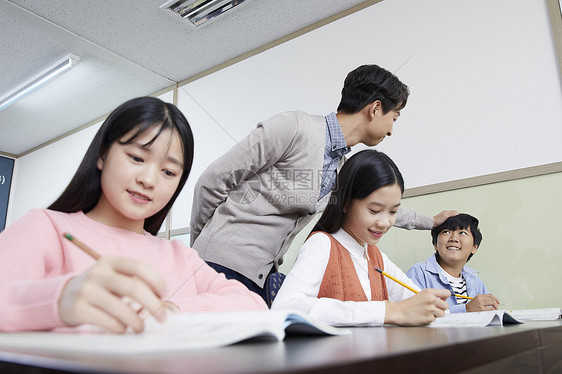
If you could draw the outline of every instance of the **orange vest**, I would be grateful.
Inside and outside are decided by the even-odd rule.
[[[336,299],[343,301],[369,301],[365,294],[358,277],[350,254],[347,249],[330,234],[324,233],[330,237],[331,243],[330,255],[323,279],[321,283],[317,297],[320,298],[324,297]],[[384,269],[383,259],[379,249],[374,245],[368,245],[368,275],[370,283],[372,301],[381,301],[388,300],[388,294],[385,281],[382,274],[377,272],[375,268]]]

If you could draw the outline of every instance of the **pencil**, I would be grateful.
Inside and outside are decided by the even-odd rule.
[[[467,296],[456,294],[452,295],[459,298],[469,299],[471,300],[474,298],[472,297]]]
[[[381,269],[379,268],[375,268],[376,271],[380,273],[394,281],[411,291],[417,294],[419,292],[418,291],[396,278],[385,272]],[[472,300],[474,298],[472,297],[454,294],[453,296]]]
[[[92,257],[96,260],[100,260],[102,256],[98,254],[98,253],[76,238],[69,233],[65,233],[64,236],[66,238],[73,243],[79,248]]]
[[[417,294],[418,292],[418,291],[408,285],[396,278],[385,272],[381,269],[379,268],[375,268],[375,270],[394,281],[411,291]]]

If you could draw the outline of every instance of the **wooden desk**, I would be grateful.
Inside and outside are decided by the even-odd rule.
[[[492,373],[507,372],[511,374],[524,373],[562,373],[562,321],[530,322],[516,326],[472,328],[408,328],[396,327],[374,328],[355,328],[352,335],[332,337],[301,337],[289,336],[283,343],[259,342],[249,342],[218,349],[194,351],[184,353],[148,356],[105,356],[54,354],[32,354],[13,351],[0,352],[0,372],[23,372],[44,373],[65,372],[182,373],[358,373],[366,372],[395,373],[413,372],[422,373]]]

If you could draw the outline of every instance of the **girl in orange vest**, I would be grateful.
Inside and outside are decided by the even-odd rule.
[[[404,187],[403,177],[392,160],[383,153],[373,150],[365,150],[351,157],[342,168],[328,205],[306,242],[302,246],[295,264],[289,273],[273,303],[272,309],[290,309],[302,312],[315,319],[334,325],[379,326],[386,323],[406,326],[427,324],[444,315],[448,306],[446,299],[451,295],[448,290],[426,289],[416,294],[399,284],[385,277],[374,269],[381,269],[414,289],[420,290],[376,245],[384,234],[394,225]]]

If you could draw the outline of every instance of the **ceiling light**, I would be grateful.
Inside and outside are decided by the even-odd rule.
[[[168,9],[173,13],[180,17],[189,21],[194,26],[199,26],[206,22],[211,20],[242,3],[247,0],[169,0],[159,8],[164,8]]]
[[[65,57],[17,87],[4,95],[0,99],[0,111],[5,109],[16,102],[60,75],[67,71],[79,61],[79,58],[74,55],[70,54]]]

